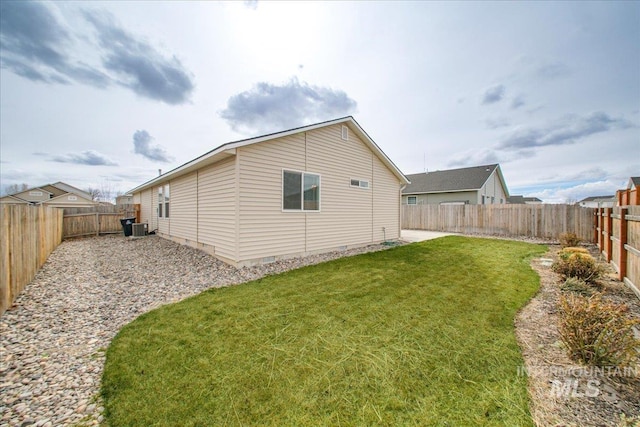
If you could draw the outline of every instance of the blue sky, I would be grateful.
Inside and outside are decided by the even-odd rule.
[[[500,162],[510,193],[536,196],[548,202],[562,202],[595,195],[612,194],[640,171],[640,2],[55,2],[1,1],[0,6],[0,186],[23,183],[37,185],[60,180],[81,188],[104,187],[123,192],[226,142],[352,114],[360,124],[405,174]]]

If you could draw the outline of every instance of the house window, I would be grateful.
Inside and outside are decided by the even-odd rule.
[[[165,204],[164,212],[165,218],[168,218],[169,216],[170,195],[170,187],[167,183],[164,187],[164,206]]]
[[[407,199],[407,204],[412,205],[416,205],[417,203],[417,197],[415,196],[408,196]]]
[[[493,195],[491,198],[491,204],[494,204],[495,202],[495,198]]]
[[[485,197],[483,194],[481,201],[482,199],[482,203],[480,204],[484,205],[485,203]]]
[[[320,211],[320,175],[303,172],[291,171],[284,170],[283,173],[283,210]]]
[[[31,196],[41,196],[44,194],[40,191],[30,191],[29,194]]]
[[[68,195],[68,200],[71,201],[77,201],[77,197],[72,195],[70,195],[69,197]]]
[[[341,131],[341,136],[343,140],[348,140],[349,132],[349,130],[347,126],[342,126]]]
[[[365,188],[369,188],[369,182],[365,180],[354,179],[350,179],[350,185],[353,187]]]
[[[158,216],[159,218],[163,217],[163,204],[164,206],[163,199],[163,187],[161,186],[162,187],[158,187]]]

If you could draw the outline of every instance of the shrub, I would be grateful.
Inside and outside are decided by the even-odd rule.
[[[565,279],[572,277],[578,278],[588,282],[594,282],[602,273],[602,269],[591,255],[578,252],[566,254],[566,256],[560,255],[558,260],[552,264],[553,271],[561,275]]]
[[[561,291],[572,292],[584,296],[591,296],[594,292],[594,290],[588,283],[581,279],[574,277],[569,277],[561,286]]]
[[[559,240],[561,247],[575,247],[579,245],[581,241],[580,239],[576,234],[572,232],[567,232],[569,233],[564,233],[560,234],[559,239]]]
[[[593,366],[616,366],[621,367],[633,365],[638,355],[639,340],[635,338],[632,327],[640,324],[640,319],[634,319],[629,316],[627,305],[603,301],[601,294],[597,293],[589,297],[575,295],[561,296],[560,301],[560,322],[559,329],[562,341],[568,349],[571,359]]]
[[[585,248],[581,247],[565,247],[560,250],[559,255],[560,257],[565,259],[569,257],[571,254],[576,253],[586,254],[589,255],[589,251]]]

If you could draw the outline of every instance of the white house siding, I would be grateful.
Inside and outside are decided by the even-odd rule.
[[[183,242],[193,244],[197,241],[197,228],[198,224],[197,207],[197,173],[192,173],[170,181],[170,207],[169,211],[170,235],[191,242]]]
[[[373,182],[372,186],[373,192],[373,241],[380,241],[384,239],[396,239],[400,237],[400,217],[399,213],[400,185],[397,178],[393,174],[376,156],[373,156]]]
[[[495,170],[487,180],[481,189],[478,195],[478,199],[477,203],[482,205],[482,195],[485,195],[485,204],[495,204],[506,203],[506,196],[501,184],[498,176]],[[492,200],[492,196],[493,198],[493,203]]]
[[[282,177],[283,169],[305,171],[305,134],[301,133],[239,148],[238,147],[239,186],[239,219],[238,260],[252,260],[267,257],[305,252],[305,216],[312,215],[299,212],[282,212]],[[307,172],[319,172],[309,168]],[[323,180],[321,181],[321,195],[322,191]]]
[[[205,245],[205,249],[218,256],[231,260],[236,260],[236,201],[237,187],[235,183],[235,167],[236,157],[200,169],[197,173],[197,209],[193,209],[190,213],[194,221],[197,214],[198,232],[198,241]]]
[[[134,204],[141,204],[141,193],[136,193],[133,195],[132,202]]]
[[[372,165],[374,154],[350,131],[348,140],[342,140],[340,124],[318,129],[306,133],[307,171],[321,174],[321,211],[306,213],[306,251],[316,251],[350,245],[356,245],[372,242],[373,212],[373,194],[377,187],[373,180]],[[350,187],[350,178],[369,181],[369,189]]]

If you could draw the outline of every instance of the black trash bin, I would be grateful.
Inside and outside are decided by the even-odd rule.
[[[132,217],[128,218],[124,218],[120,220],[123,230],[125,238],[132,235],[132,225],[135,221],[136,219],[135,217]]]

